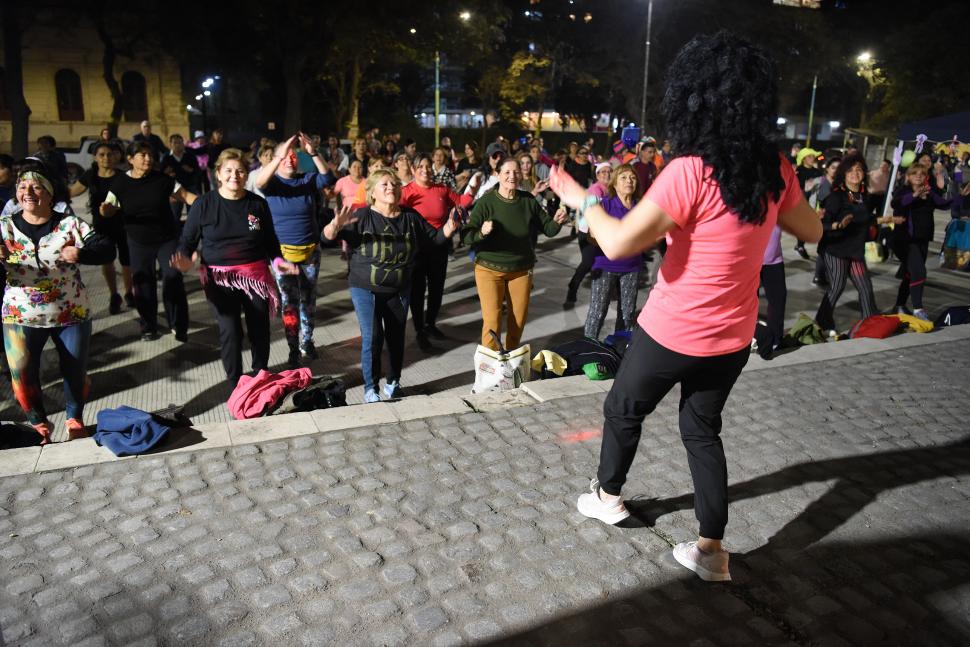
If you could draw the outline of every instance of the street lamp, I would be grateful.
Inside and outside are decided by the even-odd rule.
[[[470,12],[466,10],[459,13],[459,17],[462,21],[467,22],[470,20],[471,16],[471,12]]]
[[[649,69],[649,63],[651,40],[652,16],[653,0],[648,0],[647,29],[645,47],[644,78],[643,83],[640,122],[641,129],[644,127],[646,119],[646,107]]]

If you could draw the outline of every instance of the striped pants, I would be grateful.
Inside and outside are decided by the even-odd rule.
[[[827,291],[822,300],[815,318],[818,325],[827,330],[835,329],[834,309],[845,287],[847,279],[851,280],[858,293],[863,320],[877,313],[872,285],[864,259],[850,259],[837,257],[827,252],[825,258],[825,265],[829,283]]]

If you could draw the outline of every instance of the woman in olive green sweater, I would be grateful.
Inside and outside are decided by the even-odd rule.
[[[530,193],[518,189],[521,177],[517,160],[509,158],[498,169],[499,181],[496,189],[485,194],[476,202],[467,225],[462,230],[462,240],[475,251],[475,278],[481,306],[483,323],[481,344],[498,351],[498,345],[489,332],[501,333],[501,310],[503,302],[508,294],[508,318],[504,345],[506,349],[518,348],[527,317],[532,281],[532,270],[536,261],[530,234],[533,227],[548,236],[556,236],[568,218],[565,209],[561,209],[551,218]]]

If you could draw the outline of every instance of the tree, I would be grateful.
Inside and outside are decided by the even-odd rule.
[[[12,131],[11,140],[11,149],[14,156],[18,158],[25,157],[28,153],[30,109],[23,94],[22,32],[24,25],[22,21],[20,3],[15,1],[0,3],[0,19],[2,19],[2,26],[5,72],[5,98],[11,112]]]

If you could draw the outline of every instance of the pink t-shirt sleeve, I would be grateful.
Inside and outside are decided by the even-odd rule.
[[[656,204],[681,228],[685,227],[694,211],[697,199],[698,185],[704,174],[703,164],[699,157],[682,157],[672,160],[653,182],[645,197]]]
[[[783,214],[795,208],[803,194],[799,186],[796,174],[791,165],[787,163],[781,164],[781,172],[785,185],[779,197],[778,213]]]

